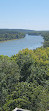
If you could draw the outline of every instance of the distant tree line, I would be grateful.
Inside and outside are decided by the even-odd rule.
[[[25,36],[25,34],[21,32],[18,32],[14,30],[15,31],[11,30],[0,30],[0,41],[10,40],[13,39],[18,39],[26,37]]]

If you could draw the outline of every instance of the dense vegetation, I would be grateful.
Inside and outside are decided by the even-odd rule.
[[[44,42],[43,46],[45,47],[49,47],[49,31],[45,32],[43,32],[42,35],[43,36],[45,41]]]
[[[11,111],[16,107],[18,107],[26,109],[30,109],[32,111],[45,111],[49,109],[49,49],[48,47],[46,48],[37,48],[37,49],[32,51],[32,50],[25,49],[24,51],[24,49],[17,54],[11,57],[5,56],[0,56],[0,90],[1,88],[0,93],[0,111]]]
[[[25,33],[21,32],[17,32],[17,30],[12,30],[8,29],[10,30],[6,29],[0,29],[0,41],[2,41],[14,39],[19,39],[25,37]]]

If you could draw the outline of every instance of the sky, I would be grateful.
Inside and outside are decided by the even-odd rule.
[[[38,30],[49,30],[49,0],[0,0],[0,29],[23,29]]]

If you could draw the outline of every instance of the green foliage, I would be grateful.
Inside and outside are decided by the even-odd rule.
[[[49,109],[49,50],[48,46],[45,50],[45,48],[37,48],[37,49],[32,51],[32,50],[25,49],[24,51],[24,49],[17,54],[11,57],[5,56],[0,56],[0,110],[3,111],[11,111],[16,107],[27,109],[30,109],[32,111],[45,111]]]
[[[12,30],[4,29],[0,29],[0,41],[2,41],[14,39],[24,38],[25,36],[26,35],[22,32],[20,32],[16,30]]]

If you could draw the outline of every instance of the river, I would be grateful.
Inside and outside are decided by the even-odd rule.
[[[31,49],[32,49],[32,50],[42,46],[44,41],[43,37],[41,35],[37,36],[34,35],[34,36],[26,34],[26,36],[25,37],[20,39],[7,41],[1,42],[0,43],[0,55],[6,55],[10,57],[11,56],[16,54],[21,50],[26,48]]]

